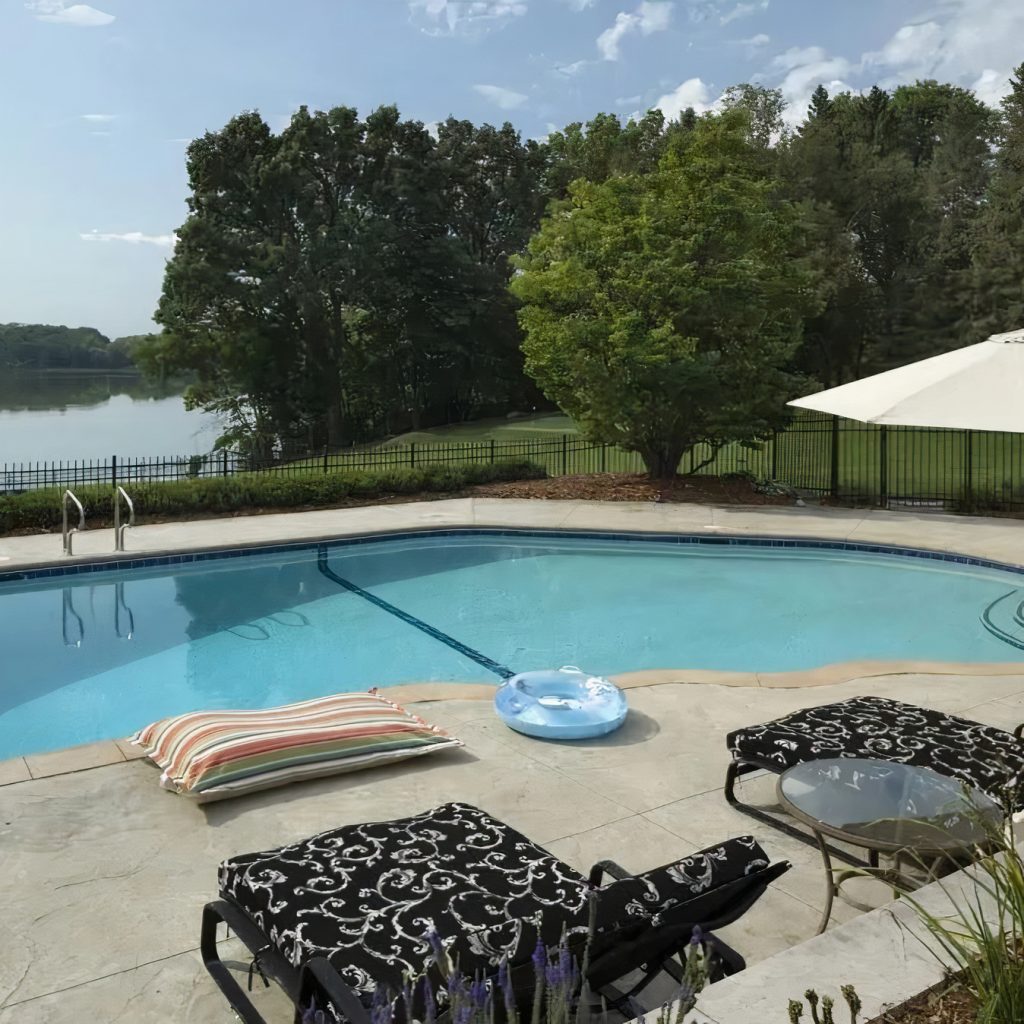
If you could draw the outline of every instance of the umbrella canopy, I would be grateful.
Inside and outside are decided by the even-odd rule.
[[[1023,329],[992,336],[981,343],[929,358],[793,401],[789,405],[870,423],[1002,432],[1024,432],[1024,333]]]

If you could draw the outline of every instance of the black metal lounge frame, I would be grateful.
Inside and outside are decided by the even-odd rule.
[[[599,994],[608,1006],[631,1011],[632,1001],[663,969],[678,981],[683,977],[674,957],[685,949],[696,925],[707,934],[740,918],[762,896],[768,885],[789,868],[788,862],[770,863],[755,842],[747,836],[639,876],[631,875],[612,861],[601,861],[585,879],[532,843],[525,851],[526,860],[540,853],[557,868],[561,883],[570,885],[569,902],[579,896],[587,903],[581,916],[567,911],[567,920],[589,924],[589,935],[577,936],[572,948],[581,950],[584,939],[589,943],[587,981],[591,991]],[[323,956],[311,956],[296,966],[246,909],[225,888],[222,874],[221,898],[206,905],[203,911],[200,948],[207,970],[244,1024],[266,1024],[234,971],[221,959],[217,945],[217,928],[223,922],[241,941],[252,956],[248,985],[278,983],[295,1007],[295,1024],[310,1005],[330,1009],[349,1024],[370,1024],[365,992],[361,996],[340,974],[346,963],[344,948],[332,952],[333,963]],[[715,937],[708,934],[706,945],[713,981],[744,969],[743,957]],[[673,897],[650,917],[626,911],[627,903],[635,908],[638,895],[667,892],[672,884]],[[530,954],[519,952],[509,965],[515,977],[523,981],[521,994],[533,993]],[[471,812],[490,822],[483,813],[465,805],[446,805],[420,818],[454,809],[465,816]],[[712,881],[715,863],[726,865],[717,885]],[[307,841],[321,851],[325,834]],[[624,990],[615,984],[629,974],[629,985]],[[444,905],[434,904],[431,911],[444,915]],[[391,824],[401,826],[420,819],[405,819]],[[499,822],[495,823],[515,837],[524,839]],[[455,891],[444,899],[458,901],[460,894]],[[683,891],[676,884],[681,876],[686,887]],[[689,866],[693,866],[691,879],[685,877]],[[606,874],[613,881],[602,887]],[[557,911],[552,922],[560,928]]]
[[[817,850],[818,844],[814,836],[789,822],[740,800],[735,791],[736,783],[752,773],[764,771],[778,775],[794,765],[815,758],[842,757],[869,757],[928,767],[987,792],[1000,789],[1017,772],[1024,778],[1024,722],[1011,733],[958,717],[884,698],[862,697],[806,709],[768,723],[731,732],[726,741],[733,758],[725,772],[724,799],[737,810]],[[845,851],[828,846],[831,855],[859,867],[878,867],[878,854],[873,850],[867,863]],[[1023,788],[1014,795],[1015,809],[1022,809]]]

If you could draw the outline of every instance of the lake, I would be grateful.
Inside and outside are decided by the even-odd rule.
[[[179,389],[159,387],[134,374],[84,371],[15,371],[0,369],[0,464],[60,460],[102,459],[111,457],[180,456],[210,452],[220,431],[216,417],[199,411],[186,411]]]

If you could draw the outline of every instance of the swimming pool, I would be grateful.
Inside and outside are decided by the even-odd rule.
[[[262,707],[313,696],[416,681],[495,682],[514,672],[577,664],[598,675],[658,667],[783,672],[857,659],[993,662],[1024,661],[1024,575],[996,565],[891,554],[850,545],[670,537],[461,530],[260,550],[200,554],[79,568],[71,574],[0,574],[0,758],[126,735],[157,717],[201,707]]]

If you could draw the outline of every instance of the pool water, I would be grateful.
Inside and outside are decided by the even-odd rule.
[[[807,548],[477,533],[321,545],[182,564],[0,583],[0,758],[126,735],[156,718],[196,708],[263,707],[326,694],[418,681],[493,682],[510,673],[576,664],[599,676],[640,669],[681,668],[784,672],[857,659],[999,662],[1024,661],[1024,576],[1012,572],[929,559]]]

